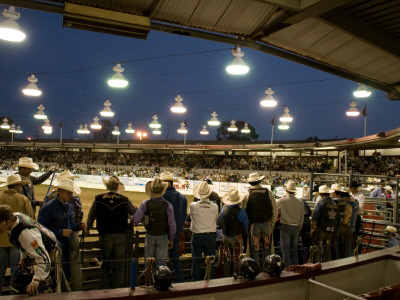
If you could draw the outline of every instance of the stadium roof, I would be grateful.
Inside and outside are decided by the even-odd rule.
[[[398,0],[221,0],[216,1],[208,0],[81,0],[68,1],[56,0],[0,0],[0,3],[49,12],[63,14],[63,26],[146,39],[150,30],[155,30],[221,42],[255,49],[296,62],[385,91],[390,100],[400,100],[400,4]]]

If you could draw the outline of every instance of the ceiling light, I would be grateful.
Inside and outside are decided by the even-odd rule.
[[[114,70],[115,74],[113,74],[112,78],[108,80],[108,82],[109,86],[117,88],[123,88],[127,86],[128,85],[128,81],[126,80],[122,74],[122,73],[124,70],[119,63],[117,65],[113,67],[113,72]]]
[[[218,115],[215,111],[211,113],[212,118],[208,121],[208,125],[212,126],[216,126],[220,125],[220,121],[217,118]]]
[[[185,113],[186,111],[186,109],[181,102],[183,101],[183,99],[179,93],[175,99],[176,103],[171,107],[171,111],[175,113]]]
[[[200,132],[201,135],[208,135],[209,133],[209,132],[206,127],[206,125],[203,125],[202,130]]]
[[[15,124],[12,124],[9,130],[9,132],[14,133],[16,132]]]
[[[1,129],[5,129],[9,130],[11,128],[9,124],[8,125],[8,120],[9,119],[5,118],[4,117],[3,122],[0,126]]]
[[[348,111],[346,111],[346,115],[352,117],[354,117],[359,116],[360,112],[359,112],[356,107],[357,105],[358,104],[354,101],[353,100],[350,104],[350,107]]]
[[[279,119],[281,122],[288,123],[292,122],[293,120],[292,116],[289,113],[289,111],[288,107],[285,107],[284,109],[284,113]]]
[[[186,124],[187,123],[184,122],[180,123],[180,128],[176,131],[179,133],[185,134],[189,131],[186,129]]]
[[[161,135],[162,132],[158,129],[156,129],[151,132],[155,135]]]
[[[28,96],[32,96],[36,97],[41,95],[42,93],[42,91],[37,88],[36,82],[38,82],[38,79],[32,74],[28,79],[29,84],[23,89],[23,93]]]
[[[243,75],[248,73],[249,69],[249,68],[244,62],[242,58],[244,54],[241,50],[241,48],[235,46],[235,48],[231,50],[232,55],[235,57],[230,64],[226,68],[226,70],[229,74],[234,75]]]
[[[130,122],[129,121],[128,126],[125,130],[126,133],[131,134],[135,132],[135,131],[132,127],[132,123]]]
[[[112,105],[110,101],[107,99],[105,103],[104,101],[104,106],[105,106],[101,112],[100,113],[101,116],[106,117],[112,117],[114,116],[114,112],[111,110],[110,106]]]
[[[114,126],[114,130],[112,132],[113,135],[120,135],[119,127],[118,126]]]
[[[358,88],[353,92],[354,97],[359,98],[365,98],[370,96],[371,95],[371,91],[367,86],[363,84],[359,84]]]
[[[16,129],[15,133],[19,134],[23,133],[23,132],[20,125],[19,124],[16,128]]]
[[[284,122],[278,125],[278,129],[283,130],[287,130],[291,127],[286,123]]]
[[[45,134],[51,134],[52,132],[52,125],[51,127],[50,122],[47,118],[44,122],[46,123],[42,126],[42,130],[43,129]]]
[[[45,107],[41,104],[37,107],[38,110],[36,114],[34,116],[35,119],[43,119],[43,120],[47,119],[47,117],[45,113],[44,112]]]
[[[94,122],[89,126],[93,129],[96,130],[98,130],[102,128],[102,125],[98,122],[99,120],[97,116],[94,118],[93,119]]]
[[[270,87],[265,91],[266,96],[260,101],[260,105],[263,107],[275,107],[277,104],[277,102],[273,96],[274,92]]]
[[[235,132],[239,130],[238,129],[235,124],[235,121],[233,120],[232,119],[230,123],[232,124],[228,127],[228,128],[227,130],[231,132]]]
[[[79,134],[90,134],[90,130],[88,129],[88,125],[86,124],[83,125],[85,126],[79,125],[79,127],[77,131]]]
[[[24,32],[22,32],[17,22],[16,22],[20,17],[20,13],[16,12],[14,6],[10,6],[9,9],[4,9],[2,15],[7,19],[1,23],[0,26],[0,39],[13,42],[20,42],[24,40],[26,36]]]
[[[156,129],[161,128],[161,124],[157,121],[158,119],[157,115],[155,115],[151,118],[153,119],[151,123],[149,125],[150,128],[152,128]]]
[[[241,130],[242,133],[250,133],[250,129],[248,127],[248,123],[246,122],[244,126]]]

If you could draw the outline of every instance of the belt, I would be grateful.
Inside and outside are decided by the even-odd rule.
[[[195,232],[192,234],[196,235],[205,234],[216,234],[216,232],[210,232],[196,233]]]
[[[298,224],[286,224],[282,223],[283,225],[294,226],[298,227],[300,225]]]

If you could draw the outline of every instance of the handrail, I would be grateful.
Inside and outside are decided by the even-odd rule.
[[[342,295],[348,297],[352,299],[361,300],[365,300],[365,298],[361,297],[355,295],[339,289],[334,287],[329,286],[311,279],[308,279],[307,284],[306,294],[306,298],[304,299],[308,300],[309,298],[309,288],[310,284],[313,284],[318,286],[329,290]]]

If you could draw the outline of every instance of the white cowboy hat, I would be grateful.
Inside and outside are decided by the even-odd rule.
[[[55,185],[56,188],[61,189],[72,192],[76,194],[80,194],[81,193],[81,189],[76,185],[75,184],[73,180],[69,179],[60,179]]]
[[[19,174],[13,174],[7,177],[7,182],[0,185],[0,187],[8,186],[13,185],[20,184],[25,185],[30,184],[30,181],[28,180],[22,180]]]
[[[160,178],[156,178],[152,181],[148,181],[146,184],[145,189],[146,194],[152,198],[160,198],[165,192],[168,186],[168,184],[164,182],[161,181]]]
[[[338,184],[334,183],[336,184],[332,184],[330,188],[329,193],[332,193],[337,191],[340,192],[342,191],[342,185]]]
[[[319,191],[318,189],[319,194],[323,193],[322,194],[330,193],[330,192],[329,188],[325,185],[322,185],[319,187]]]
[[[229,192],[224,195],[222,199],[223,203],[224,203],[228,205],[234,205],[239,203],[242,202],[245,196],[245,194],[240,195],[237,189],[235,187],[233,190],[232,188]]]
[[[344,186],[342,188],[343,193],[344,192],[345,192],[349,193],[350,191],[350,187]]]
[[[21,159],[20,157],[18,164],[14,165],[16,167],[21,167],[30,168],[36,170],[40,169],[39,168],[39,166],[35,163],[33,162],[32,158],[26,157],[22,157]]]
[[[103,179],[103,183],[105,186],[107,190],[116,191],[118,192],[116,193],[123,193],[125,190],[125,188],[123,184],[122,184],[117,176],[111,176],[107,181],[104,177]]]
[[[81,177],[73,174],[68,170],[65,171],[61,173],[57,176],[58,180],[63,179],[74,179],[79,178]]]
[[[397,228],[393,226],[390,225],[386,227],[384,231],[386,232],[397,233]]]
[[[383,188],[391,193],[393,192],[393,188],[389,185],[385,185],[387,186],[383,186],[385,187]]]
[[[212,193],[212,189],[206,181],[203,181],[195,186],[193,190],[193,193],[196,198],[201,199],[208,198],[211,193]]]
[[[296,192],[296,183],[294,181],[290,180],[289,180],[286,185],[285,189],[290,192]]]
[[[178,182],[180,181],[175,178],[173,173],[168,171],[166,171],[160,174],[160,179],[163,181],[167,181]]]
[[[259,176],[259,174],[257,173],[251,173],[246,181],[249,182],[254,182],[262,180],[265,176]]]

